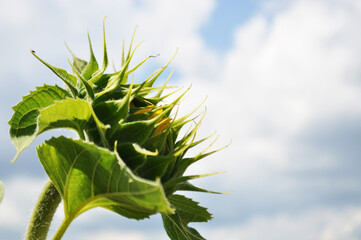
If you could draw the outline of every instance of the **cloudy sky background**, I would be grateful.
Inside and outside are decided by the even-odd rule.
[[[198,136],[206,136],[216,130],[220,137],[216,147],[223,146],[232,140],[231,146],[194,166],[188,173],[204,173],[227,170],[227,173],[195,181],[197,185],[218,191],[233,192],[228,195],[188,194],[215,215],[211,222],[195,225],[207,239],[248,240],[279,239],[297,239],[346,240],[361,239],[361,43],[361,2],[357,0],[247,0],[243,1],[191,0],[176,1],[164,0],[81,1],[59,0],[50,1],[0,0],[0,85],[0,137],[1,145],[0,177],[6,188],[4,200],[0,205],[0,239],[22,239],[33,205],[47,178],[36,156],[35,146],[52,135],[64,133],[55,131],[43,135],[21,155],[15,164],[8,163],[15,153],[15,149],[10,142],[8,121],[12,114],[12,107],[38,85],[62,83],[28,52],[32,48],[43,58],[54,65],[70,69],[67,63],[69,54],[64,46],[64,41],[82,58],[88,59],[86,29],[90,31],[96,56],[101,60],[102,52],[102,18],[107,15],[106,30],[110,59],[119,67],[122,38],[128,43],[135,26],[138,26],[135,42],[145,41],[137,53],[133,65],[146,56],[160,54],[158,58],[153,59],[134,77],[140,80],[167,62],[178,48],[179,52],[169,70],[176,69],[170,84],[188,87],[193,86],[180,108],[183,113],[189,111],[206,97],[207,114]],[[63,239],[120,239],[143,240],[167,239],[159,215],[140,222],[129,220],[102,209],[96,209],[85,213],[75,220],[66,233]],[[55,231],[63,216],[61,208],[56,215],[51,233]]]

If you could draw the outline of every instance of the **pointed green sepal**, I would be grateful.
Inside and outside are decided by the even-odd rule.
[[[218,192],[214,191],[206,190],[206,189],[195,186],[192,184],[188,182],[183,182],[181,183],[180,183],[176,186],[175,191],[186,191],[201,192],[205,193],[220,194],[229,194],[227,193]]]
[[[68,61],[70,65],[73,69],[73,70],[76,74],[79,80],[81,81],[85,88],[87,93],[87,96],[91,99],[89,100],[94,100],[94,92],[93,90],[94,86],[83,77],[71,63],[69,59]]]
[[[78,91],[76,88],[77,80],[75,76],[69,73],[65,70],[51,65],[46,62],[39,57],[35,54],[35,51],[31,51],[32,54],[41,62],[45,65],[52,71],[61,79],[63,80],[63,81],[67,86],[70,90],[73,96],[75,97],[78,95]]]
[[[178,52],[178,48],[172,58],[168,61],[168,63],[161,68],[159,70],[151,79],[147,84],[146,87],[150,87],[153,86],[154,83],[163,72],[169,65],[173,60],[177,54]]]
[[[109,63],[108,59],[106,43],[105,28],[105,19],[104,17],[103,24],[103,60],[102,68],[97,71],[94,73],[89,81],[90,82],[96,85],[98,84],[98,82],[102,77],[104,73],[107,68]]]
[[[133,93],[132,92],[133,88],[133,84],[132,83],[129,87],[128,91],[125,96],[118,100],[101,101],[97,101],[93,106],[95,111],[103,123],[113,126],[120,122],[121,121],[125,121],[125,120],[128,116],[129,113],[130,103]]]
[[[118,73],[111,77],[110,77],[106,87],[104,91],[100,96],[105,93],[110,92],[116,89],[127,82],[127,69],[132,58],[137,48],[137,47],[142,43],[138,44],[122,68]]]
[[[211,176],[223,173],[225,172],[216,172],[215,173],[196,175],[184,176],[174,177],[164,183],[164,187],[165,191],[167,194],[168,195],[174,192],[174,191],[177,187],[179,185],[183,183],[187,183],[190,180]]]
[[[94,55],[92,46],[90,37],[88,31],[87,36],[88,34],[88,39],[90,51],[90,57],[89,61],[85,67],[82,71],[79,71],[83,77],[87,80],[89,80],[96,71],[98,71],[99,67],[96,59]]]
[[[67,48],[71,55],[73,59],[73,64],[75,68],[76,68],[78,72],[82,72],[85,68],[87,66],[88,62],[84,60],[77,57],[72,51],[67,44],[66,42],[65,44],[66,48]]]

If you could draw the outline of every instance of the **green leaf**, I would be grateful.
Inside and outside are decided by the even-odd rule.
[[[100,80],[108,66],[108,59],[106,43],[105,32],[105,19],[104,17],[103,24],[103,61],[102,68],[97,71],[93,73],[91,79],[89,79],[89,82],[93,83],[96,85],[97,85],[99,80]]]
[[[162,214],[163,224],[168,236],[173,240],[205,240],[198,232],[198,231],[193,228],[190,227],[185,224],[182,219],[177,212],[176,214],[170,215]]]
[[[89,83],[76,69],[75,66],[73,66],[70,61],[71,60],[68,60],[70,65],[80,81],[81,81],[85,88],[87,93],[87,95],[90,99],[91,101],[94,100],[94,93],[93,88],[94,88],[93,84]]]
[[[145,121],[139,121],[126,123],[118,124],[118,126],[115,126],[115,129],[111,129],[112,131],[109,135],[107,131],[107,139],[109,140],[109,144],[111,144],[115,142],[116,141],[120,143],[125,142],[132,142],[141,145],[144,143],[151,134],[153,132],[156,122],[152,120],[149,120]]]
[[[173,60],[177,54],[178,50],[179,49],[177,49],[175,54],[173,56],[168,63],[161,68],[157,70],[153,73],[156,73],[152,79],[148,82],[147,83],[146,87],[151,87],[158,78],[168,66]]]
[[[209,152],[206,152],[215,142],[217,139],[217,138],[202,151],[200,153],[193,157],[187,158],[182,158],[182,160],[176,163],[178,164],[175,166],[176,172],[175,170],[174,176],[179,176],[183,175],[183,174],[190,165],[200,160],[221,150],[228,147],[231,143],[220,148]],[[197,142],[193,142],[190,146],[190,148],[195,146],[208,138],[210,137],[207,137]]]
[[[76,88],[77,79],[76,78],[74,75],[70,74],[65,70],[51,65],[46,62],[36,55],[34,51],[31,51],[32,54],[40,61],[45,65],[52,71],[61,79],[62,79],[72,93],[74,97],[77,96],[78,92]]]
[[[91,77],[99,68],[98,64],[94,55],[90,38],[89,33],[88,31],[88,37],[90,52],[90,59],[85,68],[81,71],[79,71],[86,80],[89,80]]]
[[[119,155],[121,158],[131,170],[135,171],[146,162],[147,156],[155,156],[159,153],[157,152],[152,152],[145,149],[141,147],[137,144],[129,142],[123,142],[125,143],[117,144],[117,151]]]
[[[211,191],[198,187],[197,187],[192,184],[188,182],[181,182],[176,186],[175,191],[191,191],[207,193],[220,194],[225,194],[220,192]]]
[[[196,222],[206,222],[212,218],[210,213],[207,210],[207,209],[198,205],[200,203],[193,201],[193,200],[182,195],[178,195],[176,194],[168,197],[168,198],[170,202],[176,209],[176,211],[185,223]]]
[[[219,174],[224,172],[216,172],[214,173],[197,175],[193,175],[185,176],[174,177],[170,179],[163,184],[164,189],[167,194],[168,195],[176,191],[180,186],[189,184],[188,181],[188,180],[192,180],[205,177],[214,175]],[[213,192],[202,189],[201,193],[202,192],[216,193],[218,192]],[[193,186],[193,189],[195,189],[198,187]]]
[[[105,141],[105,132],[107,127],[99,121],[91,107],[91,106],[87,101],[80,99],[74,99],[68,98],[61,101],[54,101],[49,107],[34,109],[36,110],[31,109],[31,114],[23,116],[23,120],[18,121],[20,124],[16,122],[17,118],[12,119],[10,123],[13,127],[9,131],[14,134],[13,141],[18,150],[18,152],[15,158],[19,155],[19,153],[33,142],[36,136],[48,130],[58,128],[70,128],[76,130],[81,138],[85,138],[84,131],[87,126],[94,122],[101,138]]]
[[[109,78],[107,85],[104,91],[100,94],[99,93],[99,97],[105,94],[114,90],[120,86],[125,84],[127,81],[127,77],[128,75],[126,73],[130,62],[137,48],[140,44],[138,44],[120,71],[116,74]]]
[[[0,183],[0,203],[1,203],[4,196],[4,186],[1,180]]]
[[[123,122],[128,117],[130,101],[131,101],[132,89],[132,85],[130,85],[127,94],[122,98],[118,100],[111,100],[103,102],[103,101],[98,102],[93,105],[94,109],[94,110],[101,120],[103,122],[112,126],[115,125],[121,121]]]
[[[53,104],[57,100],[61,100],[66,98],[70,96],[67,91],[57,86],[45,85],[42,87],[37,87],[35,91],[30,92],[30,94],[24,97],[22,101],[13,107],[14,113],[10,121],[9,120],[10,128],[10,135],[11,139],[17,150],[17,153],[15,157],[12,161],[15,161],[18,156],[25,148],[29,146],[36,136],[35,132],[37,131],[37,119],[39,115],[39,110],[49,106]]]
[[[61,101],[57,101],[52,105],[44,109],[40,110],[40,115],[38,121],[39,128],[38,133],[44,132],[49,129],[59,128],[63,127],[66,128],[70,128],[74,129],[78,131],[83,131],[88,122],[91,118],[93,114],[90,104],[86,101],[78,98],[76,99],[72,99],[68,98],[68,99]]]
[[[88,64],[87,61],[86,61],[75,56],[75,55],[66,43],[65,44],[65,45],[68,50],[72,56],[73,60],[73,64],[75,68],[76,68],[78,72],[82,72],[83,70],[87,65]]]
[[[95,122],[100,135],[103,139],[105,136],[105,132],[107,127],[99,121],[93,110],[91,106],[87,101],[80,99],[73,99],[69,98],[62,101],[57,101],[52,105],[44,109],[40,110],[40,114],[38,120],[38,130],[37,135],[47,130],[57,128],[71,128],[77,131],[82,139],[83,137],[84,131],[87,125],[93,121]]]
[[[81,140],[75,140],[63,137],[50,139],[37,148],[39,158],[45,170],[63,198],[64,202],[65,217],[71,221],[80,214],[94,207],[103,207],[128,217],[132,217],[137,219],[146,217],[157,212],[168,214],[175,213],[165,196],[161,183],[158,181],[151,181],[136,177],[120,158],[117,153],[110,152],[109,150]]]
[[[198,202],[196,202],[191,199],[181,195],[172,195],[168,197],[170,202],[176,209],[176,214],[170,215],[162,214],[163,223],[166,231],[169,237],[173,240],[195,240],[204,239],[195,229],[188,226],[189,222],[206,222],[212,218],[210,213],[207,210],[207,209],[198,205]]]
[[[162,156],[148,156],[146,161],[145,162],[136,172],[141,177],[153,180],[156,178],[162,178],[170,164],[175,162],[176,158],[174,155],[168,154],[170,155]]]

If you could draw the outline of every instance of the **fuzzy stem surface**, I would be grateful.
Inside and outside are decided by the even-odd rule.
[[[39,197],[32,214],[31,219],[29,223],[25,237],[25,240],[45,240],[47,236],[51,222],[53,218],[55,212],[62,199],[60,195],[55,187],[50,180],[49,180],[44,187],[42,192]]]

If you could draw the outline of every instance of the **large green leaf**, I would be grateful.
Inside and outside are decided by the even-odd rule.
[[[63,137],[50,139],[37,148],[39,158],[44,168],[64,200],[64,207],[66,219],[72,220],[77,216],[85,211],[95,207],[103,207],[128,217],[132,217],[137,219],[146,217],[157,212],[168,214],[174,213],[165,195],[160,181],[151,181],[136,177],[120,158],[117,153],[110,152],[109,150],[81,140],[75,140]]]
[[[61,100],[66,98],[70,96],[67,91],[57,86],[45,85],[42,87],[37,87],[35,91],[30,92],[30,94],[24,97],[22,101],[13,107],[14,113],[10,121],[9,120],[10,128],[10,135],[11,139],[17,150],[17,153],[13,161],[15,161],[21,152],[28,146],[29,146],[36,136],[35,135],[37,128],[37,119],[39,115],[39,110],[49,106],[53,104],[57,100]]]
[[[4,186],[2,182],[0,180],[0,204],[2,200],[4,195]]]
[[[94,119],[98,126],[103,132],[107,128],[98,120],[95,114],[92,109],[91,105],[87,101],[80,99],[73,99],[69,98],[62,101],[57,101],[52,105],[39,111],[40,113],[38,120],[38,127],[39,125],[38,134],[39,134],[47,130],[57,128],[71,128],[77,130],[78,132],[82,132],[90,121]]]
[[[206,208],[199,206],[198,203],[192,200],[181,195],[172,195],[174,196],[169,196],[169,200],[176,209],[176,213],[171,215],[162,214],[163,223],[166,231],[169,237],[173,240],[196,240],[205,239],[195,229],[188,226],[189,222],[206,222],[211,219],[211,215]]]
[[[91,106],[87,101],[80,99],[74,99],[68,98],[61,101],[54,101],[52,105],[41,109],[36,109],[37,111],[31,115],[31,123],[30,127],[26,128],[28,124],[22,124],[27,131],[23,131],[24,133],[19,137],[15,134],[16,137],[14,143],[18,150],[17,157],[21,151],[31,144],[38,135],[48,130],[59,128],[70,128],[76,130],[81,138],[85,138],[84,131],[86,127],[95,122],[96,129],[97,129],[104,145],[106,145],[105,132],[107,127],[98,120]],[[16,133],[15,129],[13,133]]]

